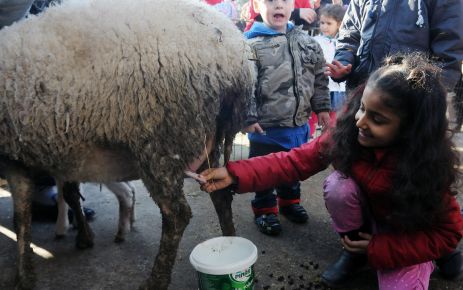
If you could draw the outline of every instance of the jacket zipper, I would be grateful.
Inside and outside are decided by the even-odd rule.
[[[293,121],[294,125],[297,125],[296,120],[298,110],[299,106],[300,99],[298,93],[298,88],[297,75],[296,64],[294,56],[293,48],[290,41],[290,39],[287,34],[286,36],[289,49],[292,60],[293,76],[293,89],[294,95],[296,99],[296,106],[295,111],[293,115]]]

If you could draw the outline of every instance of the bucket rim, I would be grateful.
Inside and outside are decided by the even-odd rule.
[[[234,273],[245,270],[251,267],[257,260],[257,247],[249,240],[241,237],[229,236],[221,236],[223,237],[218,237],[207,240],[195,246],[191,253],[189,258],[192,265],[198,272],[211,275],[225,275]],[[246,258],[241,260],[234,263],[229,263],[225,265],[221,266],[215,265],[209,265],[198,260],[195,255],[200,249],[208,244],[218,242],[221,240],[232,240],[237,241],[241,243],[248,244],[250,248],[250,255]]]

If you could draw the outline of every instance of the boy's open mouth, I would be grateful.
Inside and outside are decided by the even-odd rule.
[[[277,19],[281,19],[284,18],[284,15],[279,13],[278,14],[274,14],[273,17]]]

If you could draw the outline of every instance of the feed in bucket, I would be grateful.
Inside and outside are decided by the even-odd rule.
[[[253,266],[257,259],[257,248],[252,242],[244,238],[238,237],[217,237],[198,244],[193,250],[190,255],[190,262],[197,271],[199,290],[249,290],[253,289],[254,283],[254,273]]]

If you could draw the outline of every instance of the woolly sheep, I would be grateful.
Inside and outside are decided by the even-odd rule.
[[[49,9],[44,13],[0,30],[0,166],[12,189],[18,244],[18,288],[33,288],[35,278],[32,270],[30,200],[32,185],[31,178],[39,171],[46,172],[61,182],[96,182],[125,181],[141,178],[162,213],[162,237],[151,275],[140,288],[146,289],[167,289],[181,236],[191,217],[191,211],[182,192],[184,169],[199,171],[207,146],[213,166],[217,162],[223,141],[227,150],[233,137],[243,125],[246,102],[253,92],[255,77],[244,40],[231,21],[219,12],[195,0],[118,0],[76,0]],[[217,212],[224,235],[234,235],[234,230],[231,213],[231,194],[213,193],[211,197]]]

